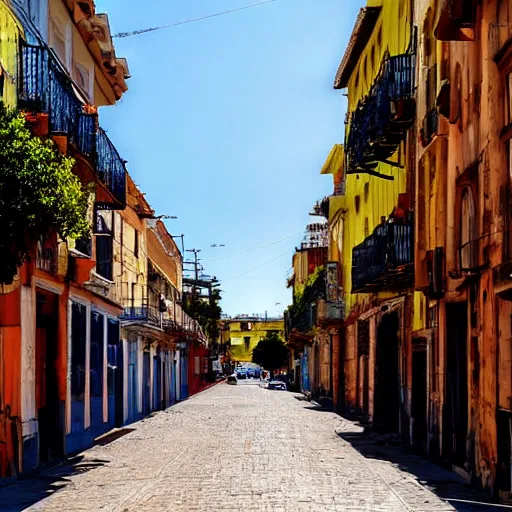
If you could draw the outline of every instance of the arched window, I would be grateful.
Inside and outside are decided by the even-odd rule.
[[[460,258],[461,270],[468,270],[477,268],[478,250],[478,245],[476,242],[477,234],[476,215],[474,198],[473,193],[470,187],[465,187],[462,193],[461,200],[460,233]]]

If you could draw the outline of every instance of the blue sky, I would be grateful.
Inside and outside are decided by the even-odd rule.
[[[171,234],[185,234],[185,248],[199,248],[206,274],[218,276],[222,283],[223,308],[226,313],[280,313],[291,300],[291,294],[285,284],[295,246],[300,243],[305,225],[313,219],[308,214],[313,204],[332,190],[331,180],[318,174],[333,144],[342,142],[346,102],[341,92],[333,89],[333,79],[361,2],[349,0],[277,0],[266,5],[216,18],[115,41],[117,54],[127,58],[132,76],[129,90],[117,106],[101,109],[101,122],[127,162],[129,171],[157,213],[179,216],[177,220],[165,221]],[[248,5],[258,0],[152,0],[144,3],[134,0],[96,0],[97,12],[109,12],[113,33],[161,25]],[[286,238],[281,242],[228,259],[224,257]],[[225,248],[211,248],[211,244],[225,244]]]

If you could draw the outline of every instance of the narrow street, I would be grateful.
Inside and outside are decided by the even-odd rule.
[[[371,439],[357,441],[361,431],[358,426],[303,399],[301,395],[280,391],[268,391],[258,386],[258,381],[250,380],[231,386],[221,383],[179,404],[132,425],[65,464],[55,466],[0,490],[2,511],[40,510],[49,511],[95,511],[104,510],[124,512],[163,511],[344,511],[349,510],[416,511],[483,510],[487,508],[468,504],[468,492],[456,476],[416,456],[406,456],[396,464],[390,462],[385,449],[373,451]],[[445,497],[455,498],[448,503],[419,483],[416,476],[423,481],[433,481]]]

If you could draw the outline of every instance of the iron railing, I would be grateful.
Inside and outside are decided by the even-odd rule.
[[[125,203],[126,189],[126,171],[125,166],[114,145],[110,140],[106,133],[103,129],[100,128],[96,133],[96,165],[98,176],[111,192],[118,201]]]
[[[374,169],[376,162],[385,161],[395,153],[400,143],[405,137],[406,131],[414,122],[415,54],[410,53],[387,58],[383,63],[378,77],[371,88],[367,97],[359,103],[352,116],[346,145],[347,151],[349,172],[355,172],[360,169],[369,168]]]
[[[181,305],[174,301],[169,301],[170,303],[163,312],[158,306],[151,305],[144,303],[137,306],[133,305],[125,307],[121,320],[126,321],[141,321],[160,328],[170,333],[195,335],[199,338],[206,338],[202,329],[197,321],[185,313]]]
[[[364,242],[354,248],[352,255],[352,292],[365,291],[372,289],[382,289],[408,286],[412,275],[412,267],[414,260],[414,248],[413,225],[407,224],[386,223],[376,228],[373,234],[366,238]]]
[[[68,136],[70,142],[80,153],[89,158],[100,180],[111,193],[118,203],[124,206],[126,202],[126,168],[114,145],[104,131],[97,126],[97,115],[84,113],[84,106],[75,94],[72,81],[49,50],[45,47],[22,44],[20,55],[20,78],[18,88],[19,107],[26,110],[48,114],[49,122],[49,129],[52,134],[60,134]]]

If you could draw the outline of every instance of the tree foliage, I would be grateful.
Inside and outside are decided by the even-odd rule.
[[[23,116],[15,111],[7,109],[0,101],[0,251],[2,263],[0,267],[0,283],[11,283],[19,266],[28,259],[38,239],[56,231],[61,237],[77,238],[89,234],[87,215],[88,194],[83,190],[79,179],[72,171],[74,160],[58,152],[53,142],[32,135]]]
[[[253,350],[252,357],[252,362],[257,364],[270,371],[274,371],[278,369],[283,368],[286,364],[288,356],[288,350],[283,341],[277,333],[273,332],[269,332],[264,339],[260,340],[257,345]]]
[[[190,294],[185,298],[183,306],[186,313],[193,318],[198,321],[207,336],[212,340],[217,340],[219,336],[219,326],[222,310],[218,303],[221,299],[218,289],[212,292],[212,302],[205,301]]]

